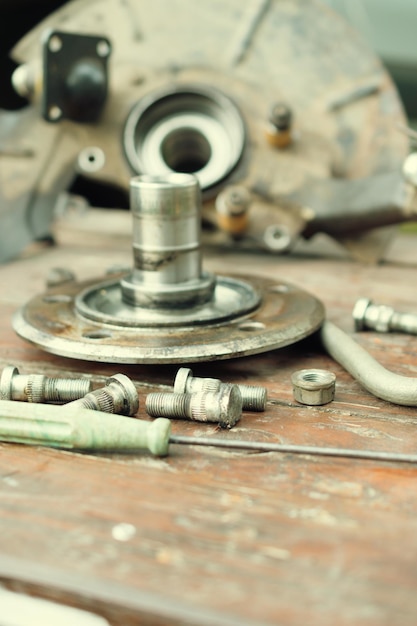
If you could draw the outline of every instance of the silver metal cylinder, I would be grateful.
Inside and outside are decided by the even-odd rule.
[[[49,403],[61,404],[76,400],[84,396],[91,391],[92,384],[90,380],[86,379],[80,379],[50,378],[42,374],[32,374],[24,375],[20,374],[17,367],[10,365],[3,369],[0,379],[0,399],[37,403]]]
[[[218,391],[203,391],[194,394],[150,393],[146,399],[146,411],[150,416],[157,417],[187,418],[196,421],[217,423],[223,428],[232,428],[239,421],[242,411],[242,398],[238,387],[234,385],[223,384]]]
[[[201,214],[201,193],[197,179],[193,175],[176,173],[162,177],[148,176],[140,176],[132,178],[130,188],[131,195],[130,202],[133,219],[133,242],[134,268],[130,276],[121,282],[124,301],[137,306],[158,307],[170,305],[179,307],[206,302],[211,298],[215,284],[214,277],[203,273],[200,246]]]
[[[223,383],[220,379],[210,378],[194,377],[191,369],[187,368],[180,368],[177,373],[174,383],[174,393],[179,394],[194,394],[204,392],[218,392],[222,387],[228,383]],[[248,385],[237,385],[242,398],[242,409],[250,411],[265,411],[267,399],[267,388]]]

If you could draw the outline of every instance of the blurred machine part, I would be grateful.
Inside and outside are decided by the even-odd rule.
[[[401,168],[408,151],[408,138],[398,131],[398,124],[406,124],[401,102],[391,79],[376,56],[340,17],[316,0],[307,4],[299,0],[258,0],[245,4],[231,0],[219,12],[216,0],[197,5],[188,0],[175,4],[175,19],[166,19],[172,7],[168,2],[99,0],[91,4],[74,0],[57,10],[31,31],[12,49],[12,57],[19,65],[14,76],[15,87],[31,101],[22,111],[0,113],[0,218],[2,238],[0,248],[2,262],[17,255],[29,241],[50,236],[57,205],[62,208],[62,194],[80,180],[90,186],[92,205],[101,206],[94,200],[94,190],[117,199],[113,207],[126,206],[130,177],[137,174],[163,175],[178,172],[193,173],[199,180],[204,198],[203,217],[208,241],[234,247],[267,249],[277,253],[288,252],[300,236],[310,237],[317,232],[327,232],[344,244],[374,228],[414,217],[414,202],[408,183],[401,178]],[[54,64],[46,61],[68,49],[57,41],[74,38],[97,38],[96,50],[87,63],[79,58],[69,63],[66,82],[56,81],[61,106],[51,101],[50,87]],[[244,220],[219,220],[215,200],[224,189],[238,186],[250,197]],[[387,216],[385,198],[382,207],[375,179],[397,175],[400,201]],[[80,92],[94,101],[92,117],[58,113],[69,106]],[[345,191],[349,181],[362,182],[363,194],[357,199],[362,211],[349,220],[351,207],[343,202],[353,195]],[[308,191],[321,185],[327,199],[324,220],[321,207],[310,206]],[[290,140],[280,141],[287,131],[273,113],[285,106],[290,126]],[[339,210],[337,233],[327,221],[329,206]],[[335,181],[345,184],[342,193],[334,188]],[[74,78],[78,87],[68,89]]]
[[[417,19],[417,6],[414,0],[398,0],[394,3],[389,0],[325,0],[326,4],[341,14],[363,37],[380,57],[393,78],[399,90],[408,115],[414,121],[417,117],[417,100],[416,96],[417,78],[417,53],[415,43],[415,26]]]

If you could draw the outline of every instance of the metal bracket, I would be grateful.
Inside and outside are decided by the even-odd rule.
[[[42,115],[46,121],[56,123],[63,119],[68,119],[79,122],[93,122],[97,120],[106,101],[108,89],[108,60],[111,53],[111,43],[106,37],[85,35],[53,30],[48,32],[43,41],[43,68]]]

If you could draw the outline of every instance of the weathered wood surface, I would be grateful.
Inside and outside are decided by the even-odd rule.
[[[173,446],[169,458],[155,459],[146,454],[118,455],[80,454],[8,444],[0,444],[0,579],[8,586],[89,609],[107,617],[112,624],[275,624],[366,625],[416,624],[417,466],[377,462]],[[395,406],[373,397],[327,356],[313,338],[299,344],[264,355],[194,367],[193,371],[235,382],[267,385],[270,400],[265,414],[245,413],[237,428],[220,436],[256,440],[403,452],[417,451],[417,409]],[[98,384],[109,374],[119,370],[134,378],[141,396],[140,417],[144,417],[144,394],[171,385],[177,366],[116,366],[81,362],[48,355],[17,338],[11,328],[12,311],[42,289],[48,269],[56,265],[74,268],[80,280],[101,274],[110,263],[130,263],[129,252],[122,252],[117,238],[113,244],[82,246],[64,244],[0,268],[0,366],[13,362],[24,372],[42,371],[52,375],[87,375]],[[353,333],[350,313],[357,296],[366,295],[406,310],[415,310],[415,281],[417,258],[414,237],[398,239],[384,266],[363,266],[341,258],[321,258],[307,255],[283,258],[253,255],[209,254],[204,264],[209,268],[280,277],[312,292],[326,303],[328,318]],[[337,374],[336,399],[331,405],[316,408],[299,406],[292,400],[291,372],[306,367],[327,367]],[[363,333],[355,337],[387,367],[405,375],[416,375],[417,337]],[[215,427],[176,421],[173,431],[183,434],[213,434]],[[117,524],[130,523],[134,528],[126,541],[117,540]]]

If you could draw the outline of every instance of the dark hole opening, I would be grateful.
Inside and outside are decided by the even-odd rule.
[[[205,167],[211,158],[211,148],[209,143],[205,136],[194,128],[185,128],[176,129],[167,135],[162,143],[161,148],[162,157],[167,165],[175,172],[188,173],[196,173]]]

